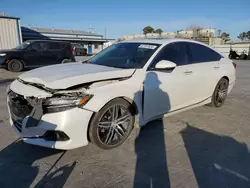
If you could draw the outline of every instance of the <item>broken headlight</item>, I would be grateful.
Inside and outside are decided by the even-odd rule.
[[[50,113],[63,111],[76,107],[81,107],[87,103],[90,99],[93,96],[89,95],[85,95],[83,96],[60,96],[48,98],[44,101],[43,105],[43,109],[44,113]]]

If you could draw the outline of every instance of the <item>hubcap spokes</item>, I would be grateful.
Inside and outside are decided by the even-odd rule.
[[[118,105],[113,105],[105,112],[103,116],[100,120],[98,124],[98,132],[100,140],[106,145],[118,144],[121,141],[125,138],[128,131],[130,127],[129,128],[131,121],[131,115],[129,111],[125,107]]]
[[[216,101],[218,104],[224,103],[222,102],[225,100],[227,92],[227,84],[225,83],[221,83],[218,88],[217,90]]]
[[[19,67],[20,66],[16,63],[15,62],[12,66],[13,69],[18,69]]]

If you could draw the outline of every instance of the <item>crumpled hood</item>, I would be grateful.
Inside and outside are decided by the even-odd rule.
[[[130,76],[134,73],[135,69],[124,69],[108,67],[99,65],[89,64],[83,64],[79,62],[75,63],[71,63],[48,66],[41,68],[35,69],[31,71],[21,74],[18,78],[26,82],[41,84],[47,88],[54,89],[64,89],[81,84],[109,79],[121,78]]]

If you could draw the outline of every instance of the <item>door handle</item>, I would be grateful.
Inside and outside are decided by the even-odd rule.
[[[194,72],[192,70],[188,70],[183,73],[187,74],[192,74]]]
[[[214,63],[213,65],[215,66],[212,66],[216,69],[220,67],[219,63]]]

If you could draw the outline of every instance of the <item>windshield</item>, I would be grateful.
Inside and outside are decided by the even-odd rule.
[[[153,54],[158,48],[160,46],[159,44],[145,43],[117,43],[105,49],[88,60],[87,63],[101,65],[118,68],[142,68]]]
[[[27,41],[23,43],[16,47],[15,49],[24,49],[28,47],[31,43],[32,42]]]

